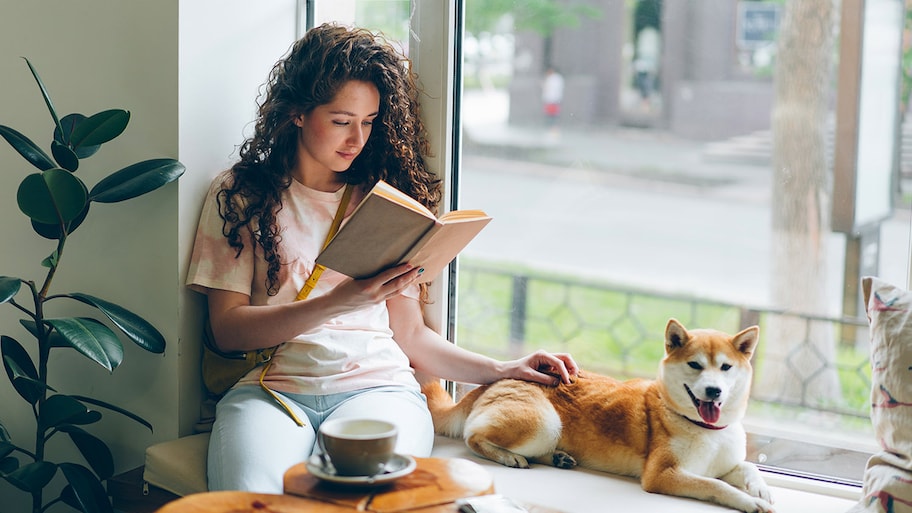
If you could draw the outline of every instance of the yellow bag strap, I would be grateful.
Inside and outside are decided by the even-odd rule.
[[[329,231],[322,247],[325,249],[340,227],[346,209],[350,199],[353,187],[346,185],[341,202],[335,215]],[[313,289],[326,267],[316,263],[314,270],[301,289],[296,297],[297,301],[306,299],[309,294]]]
[[[271,390],[264,382],[265,377],[272,363],[271,357],[276,348],[270,348],[265,360],[266,364],[263,368],[260,374],[259,381],[261,388],[265,391],[280,405],[299,427],[306,425],[282,399],[276,392]],[[341,201],[338,207],[326,238],[323,245],[324,250],[337,232],[341,224],[351,196],[353,187],[349,184],[346,184]],[[325,269],[325,266],[317,264],[312,273],[303,286],[297,295],[295,300],[300,301],[306,299],[315,286],[319,279]]]

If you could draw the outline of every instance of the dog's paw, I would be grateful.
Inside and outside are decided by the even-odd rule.
[[[768,503],[772,503],[771,494],[767,485],[763,479],[759,477],[752,479],[748,479],[745,484],[745,491],[752,496],[763,500]]]
[[[526,458],[520,455],[513,453],[505,453],[499,461],[502,465],[513,468],[527,469],[530,468],[530,464]]]
[[[771,503],[763,499],[758,497],[754,497],[754,502],[753,509],[747,510],[748,513],[775,513],[775,512]]]
[[[722,477],[723,480],[747,493],[750,497],[762,500],[769,504],[773,503],[770,491],[763,477],[757,468],[751,463],[743,462],[726,475]]]
[[[570,454],[559,450],[555,450],[552,455],[552,463],[554,467],[565,469],[570,469],[576,466],[577,464],[576,460]]]

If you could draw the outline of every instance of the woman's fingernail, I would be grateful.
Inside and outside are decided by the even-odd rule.
[[[426,270],[423,267],[418,270],[419,275],[420,274],[421,274]]]

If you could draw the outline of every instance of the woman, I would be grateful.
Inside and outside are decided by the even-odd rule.
[[[568,380],[578,370],[570,355],[537,352],[515,361],[498,361],[455,347],[425,325],[422,314],[423,289],[415,283],[422,270],[402,265],[358,281],[326,269],[305,301],[294,301],[314,267],[346,188],[351,187],[351,199],[343,213],[349,214],[372,185],[381,178],[435,210],[440,198],[440,185],[423,160],[429,148],[418,112],[417,90],[406,59],[368,31],[325,24],[308,32],[272,70],[253,134],[241,147],[239,162],[214,180],[202,212],[187,282],[194,289],[206,294],[215,342],[222,351],[249,351],[279,345],[261,382],[258,370],[247,375],[219,401],[209,449],[208,475],[210,490],[237,489],[281,494],[283,472],[310,456],[319,424],[330,417],[370,417],[391,420],[400,430],[396,452],[427,457],[433,444],[433,426],[414,371],[457,381],[484,384],[503,378],[516,378],[551,384]],[[299,426],[268,393],[271,389],[301,422]]]

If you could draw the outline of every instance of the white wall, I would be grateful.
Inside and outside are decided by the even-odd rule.
[[[132,120],[125,133],[83,164],[77,173],[90,187],[115,170],[146,158],[178,157],[188,168],[179,182],[127,203],[93,205],[87,220],[69,240],[51,292],[86,292],[125,306],[146,318],[162,332],[168,344],[165,355],[152,355],[125,341],[125,361],[112,375],[71,352],[57,351],[51,362],[51,384],[62,392],[84,394],[117,404],[149,420],[155,433],[108,412],[100,425],[89,428],[112,445],[118,472],[141,465],[144,448],[152,443],[189,433],[198,415],[199,386],[198,369],[201,299],[182,286],[202,196],[212,175],[230,164],[245,127],[253,118],[258,85],[294,39],[294,0],[259,2],[204,0],[159,0],[152,2],[125,2],[113,0],[0,0],[0,123],[15,128],[49,151],[52,122],[22,56],[28,57],[39,71],[59,113],[81,112],[88,115],[111,107],[131,110]],[[53,243],[35,235],[16,205],[15,193],[22,178],[34,170],[4,142],[0,145],[0,274],[43,282],[46,270],[38,264],[55,248]],[[0,377],[0,418],[15,442],[33,448],[34,424],[30,411],[5,379]],[[0,334],[14,337],[34,354],[34,342],[19,325],[20,314],[7,303],[0,306]],[[26,495],[0,482],[5,511],[26,511]],[[95,315],[93,310],[66,302],[52,302],[51,315]],[[53,443],[48,450],[66,461],[80,458],[66,443]]]
[[[182,0],[180,4],[180,80],[179,91],[180,135],[179,139],[180,159],[188,168],[181,181],[180,196],[182,219],[179,225],[179,257],[177,263],[181,280],[185,278],[202,200],[212,177],[236,161],[238,147],[252,132],[258,97],[274,63],[286,54],[295,39],[296,21],[295,0],[271,0],[267,2],[251,2],[247,0]],[[184,391],[199,390],[199,346],[200,320],[205,306],[204,297],[181,287],[181,332],[186,334],[188,344],[183,344],[179,370],[183,382],[194,381],[197,385]],[[198,396],[183,395],[181,434],[186,434],[198,417]]]

